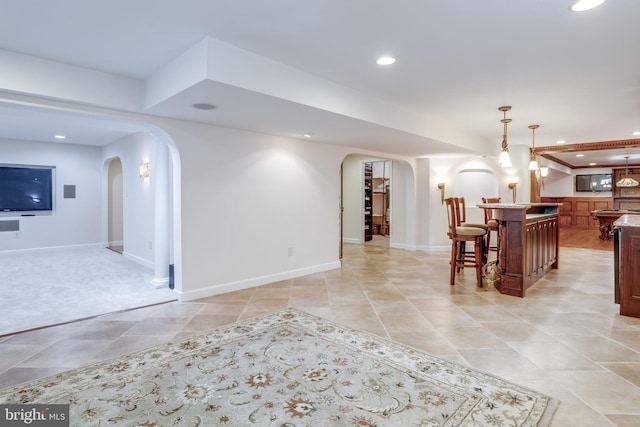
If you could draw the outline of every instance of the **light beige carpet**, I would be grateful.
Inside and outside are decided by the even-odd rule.
[[[0,253],[0,303],[3,311],[0,317],[0,336],[130,309],[177,300],[177,294],[168,288],[156,289],[149,283],[153,278],[153,271],[125,257],[103,247],[88,246],[37,250],[32,252]]]
[[[559,402],[544,395],[493,376],[442,360],[417,350],[292,309],[288,309],[265,317],[250,320],[86,367],[5,389],[0,391],[0,403],[41,404],[70,404],[70,425],[141,425],[318,426],[547,426]]]

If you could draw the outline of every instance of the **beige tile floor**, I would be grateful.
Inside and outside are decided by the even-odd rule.
[[[343,268],[190,302],[165,304],[12,336],[0,338],[0,388],[37,378],[141,349],[173,339],[291,306],[331,320],[413,346],[448,360],[494,374],[553,396],[562,401],[552,426],[640,426],[640,319],[618,316],[618,307],[613,302],[613,254],[609,251],[561,247],[560,269],[552,272],[529,289],[525,298],[504,296],[491,289],[477,289],[472,271],[462,272],[454,288],[448,285],[448,254],[414,252],[367,244],[345,246]]]

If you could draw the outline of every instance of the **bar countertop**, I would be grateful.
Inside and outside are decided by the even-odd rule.
[[[497,209],[528,209],[532,207],[562,206],[562,203],[489,203],[487,204],[479,204],[476,206],[480,208]]]
[[[614,227],[620,227],[624,226],[633,227],[640,227],[640,215],[628,214],[624,214],[613,223]]]

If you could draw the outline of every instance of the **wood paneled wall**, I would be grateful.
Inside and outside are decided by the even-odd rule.
[[[640,187],[620,188],[614,186],[613,194],[614,206],[615,209],[623,209],[636,210],[640,209]],[[627,168],[623,169],[613,169],[613,179],[614,183],[626,176]],[[640,182],[640,168],[634,167],[636,168],[629,167],[629,176]]]
[[[571,227],[586,228],[599,228],[599,222],[591,216],[591,211],[601,209],[614,209],[613,197],[541,197],[541,202],[563,203],[560,208],[558,221],[561,228]]]

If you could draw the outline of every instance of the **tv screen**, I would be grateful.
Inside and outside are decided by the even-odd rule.
[[[593,174],[591,175],[576,175],[576,192],[591,192],[612,191],[612,174]]]
[[[29,212],[52,211],[53,207],[53,168],[47,167],[13,166],[2,165],[0,168],[0,212]]]

